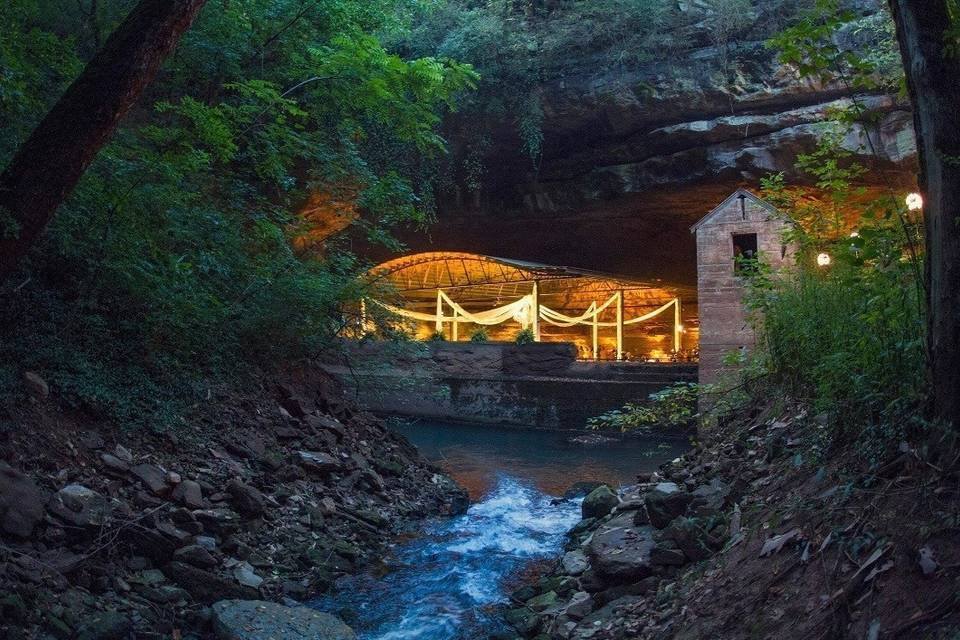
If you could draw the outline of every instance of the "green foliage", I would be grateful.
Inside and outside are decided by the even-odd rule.
[[[770,39],[767,45],[777,50],[781,63],[795,65],[799,76],[816,78],[825,84],[837,79],[857,89],[889,89],[903,86],[903,74],[893,21],[884,5],[880,5],[877,12],[868,18],[862,18],[853,11],[842,7],[840,0],[816,0],[813,9],[803,14],[798,22]]]
[[[702,390],[697,383],[678,383],[672,386],[649,395],[647,403],[629,403],[620,409],[610,411],[588,420],[588,427],[592,429],[617,431],[624,433],[646,433],[658,428],[689,428],[698,417],[697,410],[699,397]]]
[[[481,326],[476,329],[470,336],[470,341],[474,343],[484,343],[489,341],[489,334],[486,328]]]
[[[916,222],[911,223],[904,205],[890,197],[877,198],[864,207],[848,200],[851,188],[842,176],[857,175],[834,165],[836,158],[822,163],[814,174],[828,188],[825,197],[803,189],[788,190],[778,177],[765,182],[765,194],[798,223],[789,238],[799,246],[798,265],[792,272],[776,274],[763,267],[751,280],[747,301],[758,333],[758,360],[752,366],[769,374],[772,383],[791,396],[808,401],[816,412],[826,413],[837,430],[832,435],[834,444],[859,440],[864,456],[875,458],[897,443],[916,416],[924,394],[924,319],[919,266],[914,256],[919,239]],[[817,215],[818,209],[828,212],[840,202],[847,204],[842,216]],[[818,266],[814,256],[826,252],[831,258],[830,266]]]
[[[630,69],[671,40],[660,31],[672,13],[667,3],[656,0],[581,0],[559,3],[550,8],[534,4],[506,3],[499,0],[452,0],[442,3],[425,3],[413,20],[416,26],[397,40],[395,47],[419,56],[436,56],[469,62],[480,74],[479,90],[464,101],[464,116],[456,123],[470,147],[463,155],[467,185],[478,186],[487,144],[473,144],[477,131],[493,131],[503,122],[514,128],[520,146],[536,169],[542,149],[544,117],[541,90],[544,83],[559,76],[571,59],[589,59],[594,70]]]
[[[36,250],[0,292],[0,361],[39,371],[70,403],[125,424],[174,425],[181,410],[198,399],[197,381],[207,377],[241,375],[244,368],[312,354],[329,347],[364,292],[356,277],[366,267],[347,250],[356,239],[399,247],[390,230],[400,225],[421,225],[432,217],[432,181],[445,145],[438,133],[441,117],[478,78],[470,67],[442,57],[405,58],[385,50],[377,35],[404,33],[417,0],[326,0],[305,4],[295,0],[235,0],[206,7],[153,85],[85,175]],[[58,12],[49,3],[22,0],[0,7],[0,164],[4,164],[132,4],[129,0],[104,0],[92,18],[70,6]],[[352,226],[320,243],[297,244],[291,239],[310,230],[311,221],[297,213],[313,193],[343,194],[357,212]],[[19,387],[19,374],[6,368],[0,378],[0,396],[9,398]],[[17,231],[0,219],[0,233]]]
[[[536,338],[532,328],[524,328],[516,335],[515,340],[516,344],[520,345],[531,344],[536,342]]]
[[[441,331],[436,331],[430,335],[427,342],[446,342],[447,340],[445,334]]]

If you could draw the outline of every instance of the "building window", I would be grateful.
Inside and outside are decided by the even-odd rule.
[[[757,234],[734,234],[733,239],[734,261],[735,273],[740,274],[752,273],[756,271],[757,267],[758,251],[758,243]]]

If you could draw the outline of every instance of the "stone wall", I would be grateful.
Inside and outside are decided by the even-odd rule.
[[[448,421],[559,429],[583,429],[588,418],[632,401],[643,400],[650,394],[677,381],[695,379],[696,365],[578,362],[573,345],[561,343],[542,343],[523,345],[508,343],[419,343],[400,353],[387,343],[370,342],[349,345],[345,358],[329,361],[324,367],[351,389],[366,408],[378,413]]]

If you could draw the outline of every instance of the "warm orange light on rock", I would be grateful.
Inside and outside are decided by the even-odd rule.
[[[298,211],[292,233],[292,245],[300,251],[322,247],[325,241],[349,227],[359,216],[356,199],[360,190],[354,186],[332,186],[325,190],[319,190],[312,192],[303,207]]]

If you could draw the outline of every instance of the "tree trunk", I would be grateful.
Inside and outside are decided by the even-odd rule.
[[[174,48],[207,0],[141,0],[18,150],[0,178],[0,224],[9,216],[14,222],[0,225],[0,283],[8,276],[45,228],[59,206],[69,195],[102,146],[107,142],[123,116],[132,106],[155,76],[162,62]]]
[[[947,0],[890,0],[913,108],[920,163],[919,184],[925,201],[924,214],[926,233],[925,270],[927,289],[928,323],[927,345],[936,416],[952,423],[955,429],[960,429],[960,58],[946,50],[945,30],[952,24]]]

